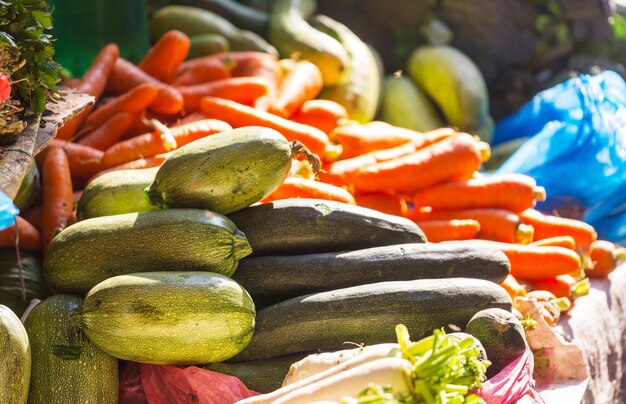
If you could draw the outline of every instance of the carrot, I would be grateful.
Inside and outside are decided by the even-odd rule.
[[[282,77],[282,70],[276,58],[268,54],[257,52],[241,52],[233,56],[237,63],[231,72],[234,77],[257,77],[267,80],[268,88],[268,94],[257,99],[254,104],[256,108],[267,111],[272,104],[276,95],[279,83]]]
[[[590,244],[588,253],[592,266],[586,272],[587,276],[594,278],[599,278],[608,276],[612,272],[614,271],[619,263],[626,261],[626,249],[618,246],[610,241],[602,240],[596,240]]]
[[[346,108],[342,105],[331,100],[315,99],[304,101],[301,107],[296,113],[292,115],[290,119],[296,122],[312,126],[317,128],[328,134],[332,132],[339,124],[343,120],[348,120],[348,114]]]
[[[407,210],[407,204],[404,198],[398,195],[383,193],[373,193],[369,194],[358,194],[354,196],[357,205],[371,209],[377,210],[384,213],[400,216],[404,216]]]
[[[44,208],[42,216],[42,237],[43,249],[45,250],[50,242],[56,234],[65,228],[73,209],[73,194],[70,167],[66,153],[61,147],[54,147],[48,151],[43,161],[42,180],[42,185],[43,204]]]
[[[161,36],[144,57],[138,65],[140,69],[159,80],[165,83],[171,83],[175,76],[180,65],[186,59],[190,46],[190,38],[182,32],[177,30],[170,30]]]
[[[65,86],[69,88],[76,89],[78,86],[80,82],[80,78],[78,77],[69,77],[71,78],[66,78],[61,81],[60,85]]]
[[[557,236],[562,236],[567,235],[571,236],[575,239],[577,247],[582,248],[588,247],[591,243],[597,239],[597,234],[593,226],[578,220],[549,215],[544,214],[534,209],[527,209],[520,213],[519,215],[523,223],[531,225],[535,228],[535,240],[540,240]]]
[[[122,95],[136,87],[143,84],[151,84],[158,89],[158,94],[149,107],[155,112],[170,115],[178,113],[184,107],[184,101],[181,95],[174,87],[161,82],[143,71],[133,64],[125,59],[119,58],[115,64],[107,85],[107,92],[114,95]]]
[[[477,237],[481,239],[505,242],[506,243],[529,243],[533,237],[533,230],[532,226],[523,224],[518,216],[514,213],[503,209],[487,208],[478,208],[474,209],[454,210],[431,210],[413,209],[409,210],[405,216],[415,222],[420,222],[428,220],[438,220],[471,219],[480,222],[480,230]]]
[[[535,299],[539,303],[540,312],[543,318],[549,326],[553,326],[557,324],[560,318],[561,314],[560,304],[570,305],[569,299],[565,298],[557,298],[555,295],[548,291],[542,290],[534,290],[526,294],[527,298]]]
[[[133,120],[130,126],[127,130],[125,134],[120,139],[125,140],[145,133],[150,131],[154,128],[150,123],[150,121],[154,116],[146,111],[142,111],[142,113],[137,114],[133,114]]]
[[[234,77],[217,80],[210,82],[191,86],[177,87],[177,89],[183,98],[186,112],[194,112],[198,110],[200,106],[200,100],[206,96],[212,96],[232,100],[243,104],[252,105],[256,99],[268,93],[269,90],[265,79],[253,77]]]
[[[24,212],[20,212],[20,216],[24,218],[27,221],[39,231],[41,228],[41,219],[43,211],[43,207],[41,205],[37,205],[29,208]],[[38,246],[41,247],[41,241]]]
[[[416,224],[421,228],[429,242],[436,242],[456,240],[467,240],[476,238],[480,231],[481,227],[478,221],[470,219],[454,219],[450,220],[436,220],[416,221]]]
[[[576,246],[574,238],[570,236],[558,236],[539,240],[534,241],[529,245],[544,246],[557,246],[574,250]]]
[[[127,112],[121,112],[112,116],[96,129],[81,138],[77,143],[82,145],[91,147],[100,150],[104,150],[116,143],[126,132],[133,122],[133,115]]]
[[[355,190],[360,192],[395,191],[407,194],[445,182],[464,177],[471,177],[480,167],[481,162],[487,158],[489,147],[486,143],[477,141],[470,134],[460,133],[445,139],[409,154],[390,160],[366,166],[358,170],[354,177]]]
[[[296,198],[310,198],[336,201],[354,205],[355,203],[354,197],[345,189],[339,187],[313,180],[299,177],[287,177],[279,187],[267,197],[262,202],[268,202],[285,199]]]
[[[118,97],[94,111],[85,122],[85,127],[95,130],[114,115],[121,112],[125,112],[137,114],[141,112],[154,101],[158,94],[158,88],[152,84],[143,84],[132,89],[128,92]]]
[[[545,200],[545,189],[536,186],[535,180],[531,177],[521,174],[509,174],[480,178],[473,178],[463,182],[450,182],[437,185],[417,192],[413,198],[414,205],[418,207],[430,206],[434,209],[492,208],[500,208],[518,212],[534,207],[536,200]]]
[[[42,242],[39,230],[25,219],[17,215],[15,224],[1,231],[0,232],[0,248],[15,248],[17,243],[19,249],[34,252],[41,252]]]
[[[290,118],[306,101],[314,99],[322,89],[323,83],[320,69],[314,64],[305,60],[296,62],[293,66],[283,78],[278,88],[275,99],[269,110],[271,112],[284,118]]]
[[[302,143],[313,153],[324,159],[326,147],[328,143],[328,138],[326,134],[313,127],[296,123],[264,111],[260,110],[228,100],[214,97],[204,97],[201,101],[200,110],[207,115],[214,118],[224,120],[230,124],[235,128],[246,126],[265,126],[276,130],[282,134],[290,141],[298,140]]]
[[[392,148],[374,151],[351,158],[337,161],[333,163],[328,170],[320,174],[320,180],[336,185],[344,185],[352,183],[355,175],[361,168],[381,162],[390,160],[413,153],[432,144],[452,136],[456,133],[451,129],[443,128],[437,130],[425,133],[422,137],[414,141],[398,146]]]
[[[576,273],[580,269],[581,263],[580,256],[575,252],[567,248],[550,246],[537,246],[478,240],[472,240],[467,243],[492,245],[504,252],[510,262],[511,268],[511,275],[518,279],[522,279],[530,281],[566,274]]]
[[[84,92],[95,97],[97,101],[103,93],[116,61],[119,57],[119,48],[114,44],[110,44],[103,47],[96,58],[75,87],[79,91]],[[75,134],[93,109],[93,106],[89,106],[80,113],[66,121],[56,134],[56,138],[62,140],[68,140],[73,138]]]
[[[164,144],[161,132],[157,131],[153,131],[118,143],[112,146],[104,152],[102,159],[102,167],[109,168],[128,162],[139,159],[153,156],[171,151]],[[206,119],[200,121],[194,122],[171,128],[168,129],[173,136],[178,148],[198,139],[220,132],[232,129],[230,125],[225,122],[214,119]]]
[[[200,84],[217,80],[232,77],[230,72],[233,66],[233,61],[229,62],[218,59],[204,59],[202,64],[198,64],[191,67],[186,70],[181,74],[177,75],[171,84],[175,86],[186,86]]]
[[[86,183],[88,184],[95,179],[105,173],[118,170],[139,169],[155,167],[161,166],[167,158],[175,153],[175,151],[171,151],[169,152],[160,154],[153,156],[130,161],[105,169],[97,173],[89,179]]]
[[[589,294],[589,282],[588,277],[578,281],[570,274],[564,274],[556,276],[544,278],[539,280],[530,281],[529,284],[535,290],[539,290],[548,291],[558,298],[566,298],[571,301],[583,295]]]
[[[336,128],[328,135],[330,139],[341,144],[343,148],[342,159],[354,157],[360,155],[377,150],[387,149],[417,140],[422,137],[422,133],[408,129],[394,126],[380,121],[376,121],[365,124],[352,123],[347,125],[343,125]]]
[[[504,281],[498,284],[505,289],[510,296],[513,301],[517,297],[521,297],[525,296],[527,292],[525,287],[519,283],[515,277],[510,274],[508,274]]]
[[[62,148],[66,153],[72,177],[76,182],[81,182],[89,178],[101,170],[101,160],[103,155],[102,151],[86,146],[74,143],[71,143],[55,139],[48,147],[38,154],[37,158],[42,164],[48,151],[53,148]]]
[[[199,111],[197,111],[185,116],[177,122],[177,126],[186,124],[203,120],[208,118],[205,114]]]

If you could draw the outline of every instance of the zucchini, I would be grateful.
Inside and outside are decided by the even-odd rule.
[[[41,184],[40,173],[36,163],[32,162],[31,163],[21,183],[13,202],[17,208],[23,211],[29,208],[39,197],[41,189]]]
[[[375,55],[368,45],[364,42],[347,27],[339,22],[327,16],[319,15],[314,18],[314,27],[338,40],[347,51],[349,59],[346,71],[337,85],[324,87],[318,98],[335,101],[345,107],[351,119],[363,124],[371,121],[377,113],[381,94],[381,80],[382,74]]]
[[[505,254],[496,248],[487,247],[459,246],[429,243],[395,245],[351,251],[285,256],[268,256],[250,257],[242,260],[233,278],[249,292],[258,307],[263,307],[298,296],[341,288],[386,281],[405,281],[421,279],[461,277],[485,279],[498,283],[504,280],[510,271],[510,265]]]
[[[177,5],[169,5],[158,10],[151,16],[150,23],[151,38],[155,42],[165,33],[171,30],[180,30],[190,37],[205,34],[219,34],[227,39],[231,50],[242,51],[256,51],[263,52],[278,56],[278,51],[261,36],[253,32],[238,28],[228,20],[210,11],[201,8]]]
[[[149,203],[144,191],[154,180],[158,167],[145,169],[129,170],[117,170],[103,174],[88,184],[78,202],[77,207],[77,216],[79,220],[103,216],[107,216],[127,213],[148,211],[157,209],[157,207]]]
[[[228,216],[246,235],[255,255],[288,255],[342,251],[397,244],[426,242],[423,233],[416,224],[406,218],[382,213],[378,211],[344,203],[317,199],[296,198],[281,200],[250,207]]]
[[[66,228],[53,239],[48,248],[44,263],[44,273],[50,286],[59,290],[83,295],[100,282],[113,276],[137,272],[168,271],[193,271],[206,270],[229,276],[233,274],[240,258],[252,253],[245,237],[227,217],[207,211],[192,209],[172,209],[101,217],[84,220]]]
[[[82,302],[80,297],[69,295],[56,295],[46,299],[33,308],[25,322],[25,326],[31,344],[32,360],[31,382],[28,402],[32,404],[41,404],[90,403],[95,404],[118,403],[118,364],[117,359],[103,352],[90,341],[79,327],[79,315]]]
[[[186,58],[187,60],[209,55],[230,51],[230,46],[227,39],[223,36],[219,34],[210,34],[203,34],[190,37],[190,47]]]
[[[247,362],[233,363],[215,363],[204,366],[204,369],[234,376],[240,379],[249,389],[263,393],[268,393],[278,389],[282,386],[283,380],[288,373],[292,364],[301,360],[307,356],[307,353],[297,353],[273,358]]]
[[[25,329],[20,320],[10,308],[0,304],[0,352],[3,352],[0,356],[0,403],[17,404],[27,403],[30,380],[31,368],[31,356],[29,339]]]
[[[242,209],[261,200],[273,192],[281,184],[288,174],[291,167],[292,157],[295,153],[293,144],[289,142],[278,132],[269,128],[250,126],[223,132],[203,138],[182,147],[173,155],[168,158],[158,170],[154,180],[147,190],[148,198],[154,205],[165,208],[180,207],[207,209],[217,213],[226,214]]]
[[[382,282],[297,297],[265,308],[257,312],[255,331],[251,342],[242,352],[232,359],[233,362],[256,360],[304,351],[340,349],[346,341],[361,344],[373,344],[396,341],[394,327],[398,324],[405,324],[414,340],[418,340],[431,334],[434,329],[444,327],[455,327],[462,328],[478,310],[495,307],[511,311],[512,303],[507,292],[497,284],[485,280],[464,278],[450,278],[392,282]]]
[[[498,373],[505,367],[523,353],[527,348],[525,333],[523,326],[520,321],[511,311],[495,308],[490,308],[477,312],[466,325],[465,332],[472,335],[478,339],[484,347],[487,357],[491,364],[487,370],[487,376],[492,377]]]
[[[7,306],[20,317],[31,301],[36,298],[41,299],[48,297],[50,293],[43,274],[41,259],[39,255],[24,251],[20,251],[21,264],[25,290],[25,299],[23,298],[19,264],[17,254],[14,248],[8,248],[4,249],[0,249],[0,304]]]
[[[291,58],[295,56],[313,63],[321,70],[324,85],[333,85],[338,84],[343,73],[348,68],[349,58],[346,50],[336,39],[312,27],[306,20],[310,16],[316,11],[316,0],[275,0],[272,7],[268,35],[269,40],[277,49],[283,58]]]
[[[101,282],[90,291],[85,298],[81,314],[82,328],[92,342],[106,352],[121,359],[154,364],[201,364],[226,360],[241,351],[249,342],[254,328],[255,310],[252,300],[245,290],[233,280],[224,276],[207,272],[147,272],[114,277]]]
[[[440,128],[445,126],[434,104],[429,98],[409,77],[390,75],[384,78],[381,114],[380,119],[392,125],[406,128],[420,132],[425,132]]]

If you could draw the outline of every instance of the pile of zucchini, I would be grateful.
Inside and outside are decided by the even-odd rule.
[[[126,181],[117,173],[105,174],[87,188],[79,203],[82,220],[60,232],[51,242],[43,264],[43,274],[54,295],[35,306],[25,320],[25,331],[10,310],[0,309],[0,336],[7,334],[5,354],[0,361],[0,375],[14,372],[10,383],[0,386],[0,402],[116,402],[118,385],[118,359],[157,364],[198,365],[238,376],[251,388],[265,393],[279,387],[290,365],[312,352],[344,349],[346,343],[375,344],[395,341],[394,326],[404,323],[414,338],[423,338],[443,327],[463,329],[476,313],[485,309],[511,310],[511,298],[498,284],[509,274],[509,263],[501,251],[484,246],[428,244],[420,228],[407,219],[344,203],[312,199],[293,199],[257,204],[279,186],[288,174],[293,159],[301,149],[270,128],[244,127],[203,138],[179,149],[161,167]],[[21,314],[23,306],[11,306]]]

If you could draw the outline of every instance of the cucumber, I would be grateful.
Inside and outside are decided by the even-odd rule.
[[[426,242],[423,233],[415,223],[402,217],[385,214],[378,211],[344,203],[319,199],[293,198],[250,207],[228,216],[246,235],[255,255],[290,255],[342,251],[397,244]]]
[[[241,260],[233,279],[239,283],[249,292],[258,308],[299,296],[341,288],[385,281],[405,281],[421,279],[461,277],[485,279],[498,283],[504,280],[509,273],[511,267],[505,254],[497,249],[488,247],[456,246],[428,243],[387,246],[351,251],[284,256],[269,256],[251,257]]]
[[[498,373],[505,367],[528,349],[523,326],[516,316],[509,311],[496,308],[489,308],[478,312],[470,319],[465,328],[465,332],[470,334],[477,338],[483,345],[488,359],[492,363],[487,370],[488,377],[492,377]]]
[[[468,56],[457,49],[447,45],[422,45],[414,50],[408,60],[408,73],[418,86],[426,92],[439,108],[449,124],[469,133],[480,135],[481,139],[487,142],[491,141],[493,127],[489,113],[489,99],[486,84],[481,72]]]
[[[349,60],[347,52],[337,40],[311,26],[306,20],[310,16],[315,12],[316,6],[315,0],[274,0],[272,9],[268,34],[270,42],[276,47],[283,58],[291,58],[296,56],[314,63],[321,70],[324,85],[333,85],[338,84],[343,73],[348,68]]]
[[[111,277],[136,272],[169,271],[211,271],[229,276],[233,274],[240,258],[250,254],[251,250],[245,237],[230,220],[223,216],[208,211],[192,209],[165,210],[109,216],[84,220],[66,228],[53,239],[48,248],[44,263],[44,273],[50,286],[59,290],[83,295],[100,282]]]
[[[78,202],[77,209],[77,216],[79,220],[103,216],[107,216],[137,212],[143,212],[157,209],[146,197],[144,191],[154,180],[158,167],[133,170],[117,170],[103,174],[88,184]]]
[[[171,30],[179,30],[191,37],[204,34],[217,34],[221,35],[227,39],[230,45],[231,50],[244,51],[244,50],[264,52],[278,56],[277,50],[264,39],[256,33],[238,28],[226,19],[210,11],[195,7],[176,5],[169,5],[158,10],[151,16],[150,23],[150,31],[152,40],[155,41],[165,33]]]
[[[370,122],[375,116],[378,109],[381,92],[381,80],[382,74],[375,55],[368,45],[359,39],[349,28],[327,16],[319,15],[314,18],[314,27],[338,40],[347,51],[349,59],[346,71],[337,85],[324,87],[318,98],[331,100],[343,105],[347,110],[350,118],[360,123]]]
[[[445,126],[434,104],[422,90],[409,78],[405,76],[401,76],[389,75],[384,79],[382,101],[382,106],[380,119],[392,125],[406,128],[421,132],[424,132],[440,128]]]
[[[292,145],[278,132],[272,129],[254,126],[248,126],[223,132],[200,139],[182,147],[162,164],[147,191],[149,200],[156,206],[171,208],[194,208],[207,209],[217,213],[226,214],[242,209],[266,197],[280,185],[289,173],[293,154]]]
[[[436,328],[456,326],[461,329],[477,311],[493,307],[511,310],[512,302],[507,292],[497,284],[485,280],[464,278],[428,279],[399,282],[382,282],[297,297],[265,308],[257,312],[255,331],[251,342],[242,352],[232,359],[233,362],[256,360],[304,351],[339,349],[347,341],[359,344],[372,344],[397,341],[394,328],[399,323],[406,324],[412,338],[418,340],[427,336]]]
[[[230,51],[230,46],[227,39],[223,35],[210,33],[208,34],[203,34],[190,37],[190,48],[186,58],[187,60],[209,55],[226,52]]]
[[[41,184],[40,173],[36,163],[31,162],[14,199],[13,202],[17,208],[23,211],[29,208],[39,197],[41,189]]]
[[[22,284],[20,274],[20,266],[18,260],[17,254],[14,248],[8,248],[4,249],[0,249],[0,304],[7,306],[20,317],[31,301],[36,298],[41,299],[48,297],[50,293],[43,274],[41,259],[39,255],[24,251],[20,251],[22,274],[25,290],[25,300],[22,294]]]
[[[29,389],[31,369],[31,356],[29,339],[25,329],[20,320],[10,308],[0,304],[0,351],[2,354],[0,356],[0,403],[17,404],[22,404],[27,402]]]
[[[255,310],[252,300],[245,290],[233,280],[224,276],[207,272],[147,272],[114,277],[101,282],[90,291],[85,298],[81,314],[82,328],[92,342],[106,352],[121,359],[154,364],[201,364],[226,360],[241,351],[249,342],[254,328]]]
[[[103,352],[93,344],[80,329],[79,315],[82,302],[80,297],[69,295],[56,295],[46,299],[33,308],[25,322],[25,326],[31,344],[32,360],[31,382],[28,402],[32,404],[44,404],[87,403],[97,404],[118,403],[118,364],[117,359]]]
[[[215,363],[204,366],[204,369],[234,376],[240,379],[249,389],[263,393],[268,393],[280,388],[285,377],[288,373],[292,364],[301,360],[307,356],[307,353],[298,353],[272,358],[248,362],[232,363]]]

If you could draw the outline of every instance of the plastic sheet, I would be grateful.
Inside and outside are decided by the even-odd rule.
[[[11,199],[7,195],[0,191],[0,231],[8,227],[12,226],[15,222],[15,218],[19,212],[19,211],[14,205]]]

